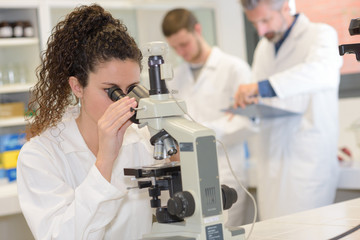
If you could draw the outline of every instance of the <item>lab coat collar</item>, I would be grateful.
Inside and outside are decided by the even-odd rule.
[[[292,29],[287,37],[282,44],[276,55],[276,61],[279,62],[284,61],[284,59],[288,58],[289,54],[292,52],[294,47],[295,47],[294,43],[298,42],[298,40],[304,33],[309,28],[310,22],[308,18],[303,14],[300,13]],[[275,47],[273,53],[275,57]],[[274,42],[270,44],[274,45]]]
[[[206,62],[205,67],[207,68],[214,69],[218,66],[220,58],[219,59],[219,54],[220,56],[221,52],[219,48],[215,46],[214,48],[213,46],[210,54]]]
[[[90,151],[83,138],[78,128],[75,118],[71,118],[64,121],[59,125],[64,125],[64,128],[59,137],[60,143],[60,145],[64,152],[66,154],[74,152],[88,152]]]
[[[206,79],[205,77],[204,79],[204,71],[205,67],[207,71],[205,71],[205,72],[212,71],[212,70],[215,71],[219,63],[220,55],[221,55],[221,51],[220,49],[216,47],[212,47],[209,57],[207,59],[205,64],[198,77],[196,81],[195,82],[194,77],[190,69],[190,64],[188,63],[186,63],[187,68],[186,69],[188,75],[191,79],[193,84],[194,84],[194,88],[191,90],[189,91],[196,92],[197,88],[201,86]]]
[[[79,106],[69,106],[66,110],[63,116],[62,121],[55,126],[49,129],[44,133],[50,141],[55,142],[62,150],[66,154],[74,152],[91,152],[84,140],[79,130],[75,119],[79,116],[80,110]]]
[[[282,45],[282,44],[286,39],[289,35],[299,16],[299,14],[296,14],[292,24],[291,25],[286,31],[283,36],[279,41],[275,43],[275,53],[276,55],[278,51]]]
[[[297,20],[294,25],[292,30],[289,35],[288,38],[296,38],[304,32],[309,27],[310,21],[304,14],[300,13]]]
[[[309,26],[310,22],[310,20],[306,17],[307,16],[299,12],[299,16],[298,16],[296,21],[292,27],[292,28],[289,34],[284,41],[282,45],[283,45],[291,39],[295,39],[302,35],[304,31],[306,31]],[[275,43],[272,42],[266,39],[266,41],[267,43],[275,46]],[[261,38],[264,39],[265,39],[265,37]]]

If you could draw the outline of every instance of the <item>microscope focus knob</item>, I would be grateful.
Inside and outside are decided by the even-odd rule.
[[[158,197],[161,195],[161,191],[159,187],[151,187],[148,189],[149,195],[149,196],[153,197],[152,198],[150,201],[151,207],[154,208],[161,207],[161,201]]]
[[[195,210],[195,202],[193,197],[190,192],[184,191],[183,192],[179,192],[175,193],[173,197],[168,200],[167,204],[168,212],[172,215],[174,215],[180,218],[184,218],[187,217],[192,216]]]
[[[236,202],[238,198],[236,190],[225,185],[221,185],[222,194],[223,206],[223,210],[227,210],[227,209],[231,208],[232,205]]]

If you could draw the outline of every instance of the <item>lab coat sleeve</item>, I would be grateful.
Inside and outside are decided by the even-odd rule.
[[[292,67],[284,71],[278,73],[270,77],[269,80],[276,93],[279,98],[283,98],[290,97],[295,95],[331,89],[338,89],[339,79],[333,76],[339,75],[339,70],[342,64],[342,60],[338,53],[337,33],[334,29],[324,24],[320,24],[313,32],[314,36],[311,43],[313,43],[311,48],[307,56],[303,62]]]
[[[95,166],[92,166],[87,176],[81,184],[74,189],[64,181],[65,176],[58,169],[60,168],[55,163],[53,155],[40,147],[28,146],[24,145],[18,159],[18,192],[21,208],[26,219],[33,234],[36,239],[61,239],[65,240],[92,239],[103,239],[106,225],[115,217],[120,204],[121,199],[127,192],[125,187],[121,189],[115,187],[105,180]]]

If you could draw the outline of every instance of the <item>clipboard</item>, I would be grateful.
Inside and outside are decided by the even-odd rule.
[[[271,118],[275,118],[293,116],[300,115],[299,113],[286,110],[259,103],[260,104],[255,104],[247,105],[244,109],[239,107],[235,109],[231,107],[227,109],[223,109],[222,111],[244,116],[251,118],[258,118],[262,119]]]

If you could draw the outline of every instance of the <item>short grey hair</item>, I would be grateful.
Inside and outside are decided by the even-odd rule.
[[[244,9],[247,10],[252,10],[256,8],[260,3],[264,2],[268,4],[272,7],[272,9],[276,10],[280,10],[285,1],[289,1],[287,0],[241,0],[241,3]]]

